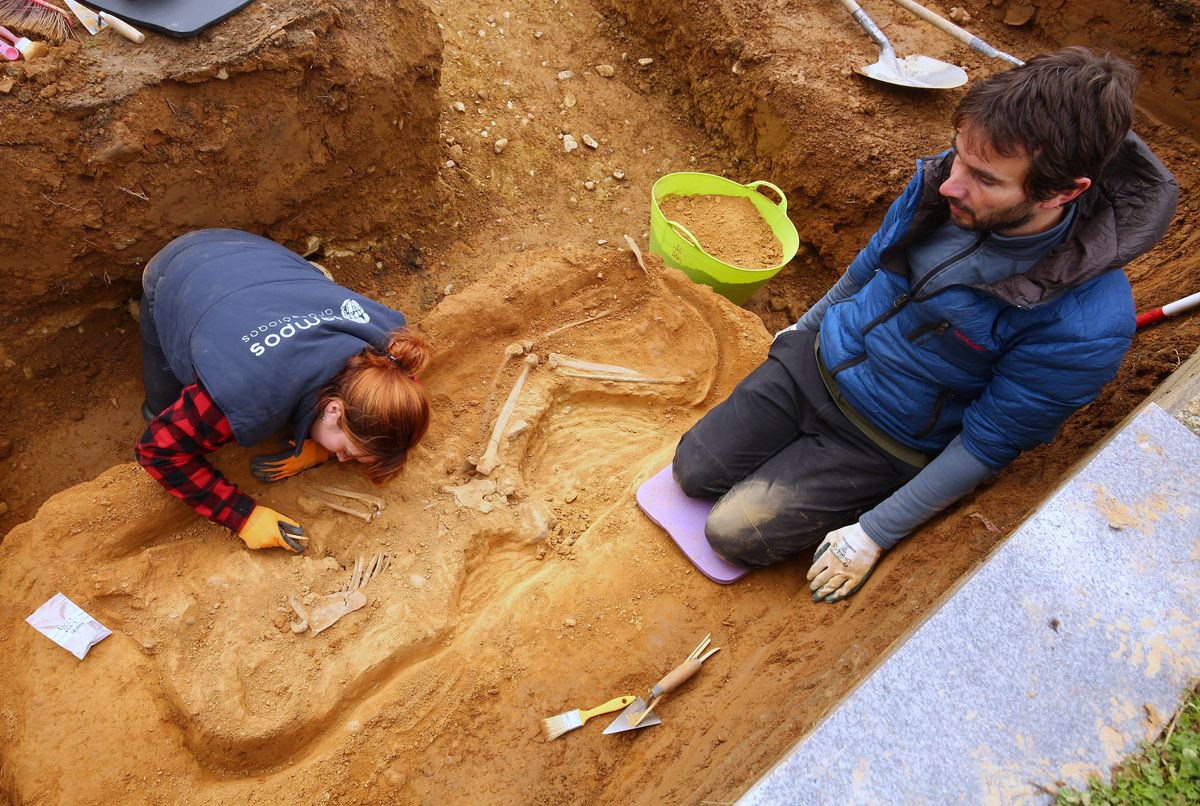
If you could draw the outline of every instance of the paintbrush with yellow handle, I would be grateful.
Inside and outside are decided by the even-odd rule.
[[[635,696],[629,695],[613,699],[608,702],[588,710],[575,709],[544,720],[544,730],[548,740],[554,740],[565,733],[580,727],[592,717],[618,710],[627,706],[635,700]]]

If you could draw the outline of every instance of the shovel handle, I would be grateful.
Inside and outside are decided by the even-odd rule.
[[[669,693],[696,674],[700,669],[702,665],[700,660],[696,658],[689,658],[659,680],[651,690],[651,699]]]
[[[1003,59],[1019,67],[1023,62],[1015,57],[996,49],[978,37],[913,0],[893,0],[897,4],[968,46],[989,57]]]
[[[912,0],[894,0],[894,2],[963,43],[969,45],[974,38],[974,35],[957,25]]]
[[[860,26],[867,32],[880,48],[892,51],[892,45],[884,33],[859,5],[855,0],[839,0],[842,4]]]

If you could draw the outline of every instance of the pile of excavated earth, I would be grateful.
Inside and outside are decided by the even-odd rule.
[[[726,802],[737,797],[813,726],[1025,518],[1081,458],[1200,344],[1200,323],[1183,318],[1139,334],[1116,380],[1049,445],[1029,453],[888,555],[864,594],[832,607],[811,604],[798,560],[720,587],[701,576],[635,505],[635,488],[670,461],[676,439],[765,356],[771,332],[792,322],[834,282],[922,156],[945,148],[956,91],[932,93],[883,87],[852,72],[878,50],[837,3],[565,0],[504,6],[469,0],[263,0],[190,40],[151,35],[141,47],[107,34],[52,47],[49,56],[0,69],[0,162],[9,195],[0,243],[0,407],[0,802],[360,803],[373,802]],[[222,449],[214,462],[253,496],[303,521],[311,537],[304,556],[255,551],[172,500],[131,459],[142,425],[138,326],[132,312],[144,263],[173,236],[208,225],[259,231],[329,267],[337,280],[405,312],[435,347],[424,382],[436,406],[432,429],[397,480],[377,488],[352,470],[328,465],[277,485],[259,485],[247,470],[254,449]],[[1144,74],[1136,128],[1180,179],[1180,212],[1162,244],[1128,268],[1139,310],[1194,292],[1199,170],[1196,5],[1170,0],[1029,5],[1025,0],[973,0],[955,17],[998,47],[1023,56],[1077,42],[1126,54]],[[647,254],[650,185],[662,174],[692,169],[779,185],[803,240],[800,256],[741,308]],[[722,651],[658,709],[662,725],[609,737],[593,724],[548,743],[543,718],[643,691],[708,635]],[[23,619],[60,590],[114,633],[79,662],[34,631]],[[977,78],[1002,69],[889,3],[868,8],[900,50],[953,61]],[[769,243],[744,259],[770,261]]]

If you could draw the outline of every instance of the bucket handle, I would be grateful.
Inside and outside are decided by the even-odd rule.
[[[764,186],[775,192],[779,198],[779,202],[774,202],[782,214],[786,214],[787,206],[786,198],[781,189],[769,181],[763,180],[753,181],[743,186],[759,192],[759,188]]]
[[[668,219],[664,216],[665,222],[669,226],[679,235],[696,248],[704,251],[697,238],[681,223]]]

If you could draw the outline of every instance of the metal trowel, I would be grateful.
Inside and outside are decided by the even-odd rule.
[[[714,648],[706,652],[711,642],[711,637],[707,635],[698,647],[677,667],[667,674],[654,685],[645,699],[639,697],[631,704],[603,731],[605,735],[660,724],[661,720],[653,711],[663,696],[672,691],[699,671],[703,662],[717,652],[720,648]]]
[[[649,714],[636,724],[630,722],[647,709],[647,702],[643,697],[639,697],[623,710],[616,720],[606,727],[603,734],[612,734],[661,724],[661,719],[654,713]]]
[[[106,27],[110,27],[117,33],[135,43],[140,44],[146,40],[144,34],[119,18],[103,11],[98,13],[74,0],[65,0],[68,7],[93,37]]]

